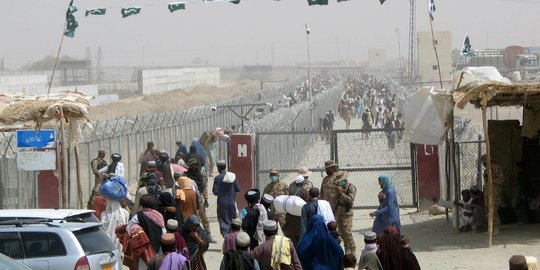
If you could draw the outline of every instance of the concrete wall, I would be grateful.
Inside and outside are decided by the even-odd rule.
[[[161,93],[176,89],[192,87],[202,84],[219,85],[220,83],[220,67],[198,67],[196,68],[159,69],[151,70],[141,70],[141,76],[139,76],[139,90],[142,95],[147,95]]]
[[[417,36],[418,40],[418,73],[421,77],[421,81],[439,81],[439,72],[437,68],[437,62],[434,50],[433,49],[433,42],[431,32],[418,32]],[[450,80],[452,79],[451,74],[452,69],[451,54],[452,50],[451,41],[451,32],[447,31],[435,32],[434,35],[437,46],[441,72],[443,81]]]
[[[119,96],[116,94],[107,94],[103,95],[98,95],[93,97],[95,98],[91,100],[90,105],[92,106],[105,105],[116,101],[119,100]]]
[[[47,75],[34,74],[28,74],[24,75],[12,75],[0,76],[0,93],[13,94],[21,94],[32,95],[47,94],[48,84],[49,83]],[[91,96],[98,96],[98,85],[84,85],[62,86],[55,86],[53,82],[50,93],[58,93],[64,91],[72,91],[77,90]]]
[[[41,94],[45,88],[45,94],[46,92],[46,88],[48,83],[46,75],[21,75],[23,76],[15,75],[8,75],[6,76],[0,76],[0,93],[17,94],[17,93],[24,94]]]

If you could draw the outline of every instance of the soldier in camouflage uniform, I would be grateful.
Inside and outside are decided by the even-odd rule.
[[[504,176],[502,168],[492,158],[491,161],[492,183],[493,211],[494,209],[493,218],[493,235],[497,235],[500,231],[499,229],[500,219],[497,210],[500,205],[502,201],[502,187],[504,180]],[[484,182],[487,187],[488,176],[487,169],[487,155],[482,155],[480,159],[481,162],[484,167]],[[490,195],[485,192],[485,203],[486,215],[489,210],[488,201],[488,196]]]
[[[268,194],[275,198],[281,195],[289,195],[289,187],[285,181],[279,179],[279,171],[274,168],[270,170],[269,175],[271,182],[265,186],[264,191],[263,189],[263,194]],[[274,220],[279,223],[282,229],[285,224],[285,213],[279,213],[275,212],[275,209],[272,203],[271,208],[274,214]]]
[[[356,247],[352,233],[353,212],[352,207],[353,206],[356,193],[356,187],[347,180],[349,174],[345,171],[339,171],[336,173],[335,200],[337,206],[335,212],[336,221],[338,226],[338,230],[343,239],[345,250],[345,254],[349,254],[356,255]]]
[[[335,201],[336,193],[336,185],[335,181],[336,173],[338,169],[338,165],[332,160],[325,161],[325,170],[327,175],[323,178],[320,190],[320,198],[329,202],[335,215],[336,215],[336,199]]]

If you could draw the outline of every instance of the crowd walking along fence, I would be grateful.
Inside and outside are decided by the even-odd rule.
[[[387,136],[396,136],[403,130],[361,129],[353,130],[336,130],[328,132],[312,131],[284,131],[262,132],[256,134],[256,171],[257,187],[264,188],[269,182],[268,174],[271,168],[277,168],[280,172],[280,177],[290,184],[295,176],[298,167],[305,166],[309,168],[312,174],[309,178],[316,187],[320,187],[325,173],[324,162],[329,159],[335,160],[339,165],[339,169],[346,170],[349,174],[348,180],[357,187],[357,191],[354,208],[372,208],[378,206],[377,195],[380,190],[377,180],[380,173],[387,173],[392,177],[395,187],[398,192],[400,205],[405,206],[416,206],[417,204],[414,158],[414,148],[410,143],[399,140],[389,147]]]
[[[216,104],[211,104],[174,112],[127,116],[94,122],[92,128],[88,126],[81,127],[82,139],[78,145],[83,195],[83,204],[86,204],[93,185],[93,176],[89,162],[97,156],[97,151],[101,149],[107,151],[107,161],[111,153],[120,153],[126,169],[125,174],[127,182],[134,188],[138,180],[139,166],[138,161],[139,155],[146,147],[146,141],[153,141],[158,149],[167,151],[172,156],[176,151],[175,141],[180,141],[189,147],[194,138],[199,138],[204,131],[213,130],[217,127],[226,128],[234,125],[239,126],[241,122],[236,114],[219,106],[240,105],[250,103],[268,103],[277,104],[285,94],[291,93],[300,82],[302,78],[295,78],[280,88],[270,89],[239,97]],[[38,206],[38,196],[47,196],[51,194],[38,194],[38,172],[21,170],[17,169],[16,155],[18,150],[16,146],[16,137],[14,132],[2,132],[0,136],[0,208],[33,208]],[[73,149],[69,147],[68,180],[68,205],[73,208],[85,206],[78,206],[76,183],[76,169]],[[220,141],[218,149],[218,158],[225,158],[227,154],[226,149],[226,143]]]

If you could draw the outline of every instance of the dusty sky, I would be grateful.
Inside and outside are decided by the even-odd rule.
[[[398,40],[395,28],[399,28],[402,54],[406,58],[408,40],[409,0],[388,0],[381,6],[378,0],[352,0],[338,4],[336,0],[330,0],[328,6],[308,6],[306,0],[242,0],[239,5],[224,2],[208,3],[192,0],[187,0],[186,10],[169,13],[166,4],[175,0],[74,0],[79,10],[76,14],[79,25],[74,39],[66,38],[61,53],[83,59],[89,47],[94,61],[98,46],[102,47],[104,66],[165,65],[189,65],[197,56],[211,64],[223,65],[262,64],[292,64],[307,61],[305,23],[311,27],[310,44],[311,62],[335,61],[339,58],[343,60],[366,60],[368,48],[385,48],[389,59],[398,56]],[[505,47],[511,45],[540,46],[539,16],[540,0],[436,0],[435,30],[452,31],[453,47],[461,48],[465,32],[469,33],[473,49]],[[0,0],[0,58],[4,58],[6,68],[16,69],[27,63],[56,53],[59,44],[69,0]],[[426,0],[417,0],[417,31],[429,31]],[[121,19],[120,7],[143,6],[140,15]],[[106,16],[84,16],[85,8],[108,7]]]

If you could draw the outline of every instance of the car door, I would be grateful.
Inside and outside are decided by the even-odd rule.
[[[24,253],[23,246],[19,237],[18,232],[0,232],[0,253],[5,255],[22,263],[24,259]]]

